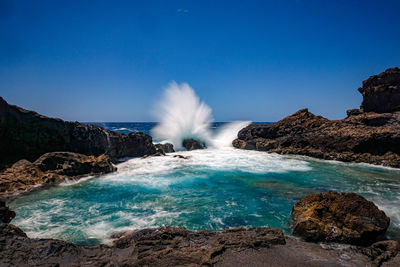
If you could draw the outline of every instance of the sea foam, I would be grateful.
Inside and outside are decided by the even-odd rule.
[[[231,146],[232,140],[236,138],[239,130],[251,123],[250,121],[240,121],[229,123],[223,126],[219,131],[215,133],[211,131],[210,126],[213,121],[212,110],[208,105],[201,101],[189,84],[183,83],[179,85],[175,82],[171,82],[165,90],[163,99],[158,104],[155,110],[155,115],[160,122],[156,127],[152,129],[152,134],[156,140],[164,142],[171,142],[174,146],[175,150],[182,150],[182,140],[192,138],[204,142],[209,147],[224,147]]]

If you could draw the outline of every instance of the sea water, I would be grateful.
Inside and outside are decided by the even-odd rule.
[[[181,141],[185,138],[195,138],[206,143],[208,148],[204,150],[180,151],[163,156],[131,159],[118,165],[116,172],[97,177],[85,178],[78,181],[68,181],[58,186],[20,197],[9,205],[17,214],[13,222],[31,237],[38,238],[55,238],[79,244],[107,243],[111,234],[121,231],[154,227],[165,225],[186,227],[191,230],[205,229],[210,230],[225,229],[233,227],[252,227],[261,226],[282,228],[286,234],[290,234],[290,214],[293,204],[307,194],[332,190],[343,192],[357,192],[372,201],[391,218],[391,225],[387,234],[389,238],[400,239],[400,170],[359,164],[349,164],[325,161],[296,156],[284,156],[262,152],[234,149],[231,144],[240,129],[250,122],[216,123],[212,121],[211,109],[200,100],[188,84],[171,83],[165,93],[164,100],[159,104],[156,112],[159,123],[96,123],[108,129],[125,133],[140,131],[153,135],[155,142],[172,142],[177,150],[181,149]],[[186,158],[174,157],[180,154]]]
[[[399,238],[400,224],[400,170],[360,164],[350,164],[318,160],[295,156],[284,156],[262,152],[235,149],[230,147],[204,149],[203,150],[175,152],[163,157],[135,158],[117,165],[118,172],[78,181],[69,181],[55,187],[23,196],[10,204],[18,216],[12,222],[25,231],[29,237],[42,238],[55,238],[79,244],[106,243],[111,234],[120,231],[153,227],[165,225],[181,226],[193,230],[206,229],[210,230],[225,229],[232,227],[251,227],[260,226],[279,227],[290,235],[290,214],[293,204],[307,194],[332,190],[343,192],[356,192],[371,200],[391,218],[389,237]],[[134,131],[146,129],[148,133],[155,124],[147,123],[122,123],[118,124],[102,124],[108,128],[118,127],[119,131]],[[225,123],[216,123],[212,126],[217,129]],[[182,155],[189,159],[172,157],[177,154]]]

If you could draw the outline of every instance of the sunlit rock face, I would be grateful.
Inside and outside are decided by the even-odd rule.
[[[33,111],[29,111],[13,105],[9,105],[4,99],[0,97],[0,168],[10,165],[21,159],[25,159],[33,161],[45,153],[56,151],[65,151],[97,156],[105,153],[113,159],[124,157],[137,157],[154,154],[156,150],[152,142],[152,137],[146,134],[139,132],[124,134],[107,130],[95,125],[88,125],[77,122],[68,122],[60,119],[50,118],[39,114]]]
[[[296,203],[292,209],[293,229],[293,234],[300,236],[309,241],[320,241],[346,243],[360,245],[368,245],[374,243],[378,236],[385,233],[389,226],[390,220],[374,203],[355,193],[339,193],[331,191],[326,193],[316,193],[308,195]]]
[[[313,114],[306,109],[302,109],[291,115],[273,124],[260,125],[252,124],[239,131],[237,139],[233,141],[233,146],[237,148],[273,152],[283,154],[296,154],[331,160],[338,160],[346,162],[363,162],[400,168],[400,111],[395,111],[400,109],[400,69],[392,68],[363,82],[363,87],[359,89],[364,99],[360,109],[347,110],[348,117],[341,120],[330,120]]]

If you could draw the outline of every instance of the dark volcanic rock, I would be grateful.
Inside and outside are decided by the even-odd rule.
[[[124,157],[132,157],[155,154],[156,150],[153,144],[150,136],[140,132],[136,133],[125,134],[109,131],[95,125],[87,125],[76,122],[67,122],[59,119],[49,118],[32,111],[25,110],[19,107],[13,105],[9,105],[4,99],[0,97],[0,164],[0,168],[13,163],[21,159],[25,159],[33,161],[46,152],[63,151],[75,152],[87,155],[96,155],[107,154],[113,159]]]
[[[252,124],[238,132],[238,139],[233,141],[233,146],[237,148],[273,152],[283,154],[299,154],[319,158],[333,160],[338,160],[348,162],[363,162],[394,167],[400,167],[400,112],[379,114],[370,112],[357,115],[352,115],[343,120],[333,121],[327,119],[320,116],[315,116],[306,109],[302,109],[278,122],[272,124],[262,125],[258,125]]]
[[[10,197],[18,193],[33,191],[37,186],[42,184],[49,185],[60,183],[67,178],[76,178],[84,176],[97,175],[111,172],[116,170],[108,156],[102,155],[97,157],[93,156],[88,156],[76,153],[68,152],[51,152],[43,155],[33,163],[26,160],[21,160],[14,164],[12,167],[0,172],[0,197]]]
[[[15,216],[16,215],[14,211],[9,209],[6,205],[6,203],[5,202],[0,200],[0,223],[7,223],[11,222],[11,221]]]
[[[170,143],[166,143],[164,144],[156,144],[154,145],[157,151],[158,152],[159,152],[165,155],[167,153],[171,153],[175,152],[175,151],[172,144]]]
[[[377,236],[384,234],[389,226],[390,220],[383,211],[379,210],[372,202],[368,201],[363,197],[354,193],[339,193],[331,191],[326,193],[311,194],[296,202],[292,209],[293,229],[293,234],[303,237],[306,241],[318,241],[335,242],[362,245],[368,245],[376,241]]]
[[[193,139],[184,139],[182,143],[183,147],[184,147],[189,151],[198,149],[202,149],[206,148],[205,142],[204,144],[203,142]]]
[[[305,264],[311,266],[371,266],[377,265],[383,262],[389,266],[396,266],[397,258],[396,241],[387,241],[376,243],[367,248],[349,247],[342,247],[338,249],[331,247],[324,249],[321,245],[286,238],[279,228],[255,228],[247,229],[239,228],[217,231],[189,231],[183,228],[171,227],[164,227],[114,234],[112,245],[81,246],[58,240],[50,239],[31,239],[19,228],[7,223],[0,222],[0,266],[145,266],[301,266]]]
[[[363,97],[363,101],[361,107],[366,113],[371,111],[379,113],[385,113],[389,112],[400,111],[400,68],[391,68],[380,74],[372,76],[368,79],[363,82],[363,86],[359,90]]]
[[[320,116],[316,116],[307,110],[303,109],[273,124],[261,125],[252,124],[238,132],[238,139],[233,141],[233,146],[237,148],[273,152],[283,154],[297,154],[331,160],[338,160],[348,162],[363,162],[400,168],[400,111],[388,113],[365,112],[356,109],[347,111],[348,117],[341,120],[329,120]],[[364,87],[369,88],[375,86],[384,86],[381,88],[397,88],[398,69],[391,69],[364,82]],[[391,98],[396,99],[395,89],[393,89]]]

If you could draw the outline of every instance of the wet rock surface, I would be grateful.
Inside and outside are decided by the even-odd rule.
[[[156,149],[156,152],[159,153],[163,154],[164,156],[167,153],[171,153],[175,152],[174,147],[173,149],[173,144],[169,143],[164,143],[166,144],[156,144],[154,145]]]
[[[378,113],[376,109],[366,112],[361,109],[348,110],[348,117],[341,120],[329,120],[321,116],[317,116],[311,113],[307,109],[303,109],[273,124],[259,125],[252,124],[238,132],[238,138],[233,141],[233,146],[237,148],[273,152],[283,154],[296,154],[331,160],[337,160],[347,162],[362,162],[400,168],[400,112]],[[389,74],[393,71],[384,74],[385,88],[396,87],[400,80],[396,69],[396,75]],[[375,85],[376,78],[371,78],[363,83],[367,87]],[[400,104],[395,95],[391,95],[393,103]],[[366,100],[364,96],[363,107]],[[386,109],[393,111],[394,109]]]
[[[339,193],[331,191],[326,193],[321,193],[311,194],[296,202],[292,209],[293,229],[293,234],[300,236],[306,240],[315,242],[319,241],[344,243],[360,245],[369,245],[377,241],[378,236],[384,234],[389,226],[390,220],[383,211],[379,210],[374,204],[363,197],[354,193]]]
[[[50,186],[61,182],[68,178],[72,178],[76,179],[85,176],[105,174],[116,170],[109,157],[105,155],[101,155],[97,157],[93,156],[88,156],[76,153],[68,152],[51,152],[43,155],[32,163],[26,160],[21,160],[12,165],[12,167],[0,172],[0,197],[14,198],[19,193],[26,193],[36,189],[41,185]]]
[[[184,139],[182,143],[183,147],[184,147],[189,151],[199,149],[205,149],[206,147],[205,143],[202,142],[194,139]]]
[[[58,240],[48,239],[32,239],[28,237],[18,228],[10,224],[0,223],[0,266],[7,266],[169,266],[301,266],[305,263],[309,266],[378,266],[383,263],[391,265],[397,258],[396,243],[390,244],[375,244],[371,247],[363,248],[352,246],[324,246],[314,243],[309,243],[285,237],[279,228],[253,228],[249,229],[237,228],[219,231],[189,231],[183,228],[171,227],[162,227],[115,234],[111,245],[81,246]]]
[[[125,134],[109,131],[98,126],[94,125],[88,125],[77,122],[67,122],[60,119],[50,118],[39,114],[33,111],[29,111],[13,105],[9,105],[4,99],[0,97],[0,169],[8,166],[21,159],[26,159],[30,161],[34,161],[44,153],[58,151],[65,151],[98,156],[105,153],[113,159],[125,157],[137,157],[154,154],[157,151],[152,142],[151,136],[140,132]]]

